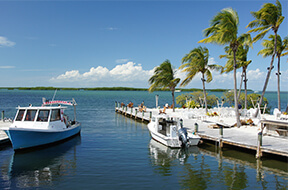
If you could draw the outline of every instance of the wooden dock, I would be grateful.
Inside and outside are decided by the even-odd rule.
[[[6,143],[10,141],[8,137],[4,131],[1,129],[9,127],[11,124],[11,122],[9,122],[5,121],[5,122],[2,120],[0,120],[0,145]]]
[[[199,124],[197,133],[203,140],[207,140],[215,142],[219,145],[221,149],[225,145],[230,145],[234,147],[238,147],[256,151],[256,158],[261,157],[265,153],[272,154],[285,157],[288,157],[288,137],[262,136],[262,140],[260,141],[258,134],[261,130],[261,126],[243,126],[239,128],[235,127],[227,128],[222,128],[222,136],[221,133],[221,129],[215,129],[208,127],[214,122],[207,122],[197,119],[188,119],[184,118],[178,113],[178,109],[176,109],[176,112],[172,112],[172,110],[166,110],[167,114],[171,117],[179,117],[183,119],[184,127],[188,129],[188,132],[193,132],[195,129],[195,123]],[[138,107],[131,108],[123,107],[115,107],[115,111],[120,114],[122,114],[127,117],[147,123],[150,121],[153,115],[159,114],[159,109],[149,109],[147,108],[146,112],[140,112]],[[257,145],[262,142],[262,147]]]

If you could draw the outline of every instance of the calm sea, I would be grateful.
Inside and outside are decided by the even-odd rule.
[[[58,91],[54,99],[69,100],[74,97],[78,104],[77,109],[77,118],[82,124],[81,135],[60,144],[41,149],[28,152],[15,153],[9,144],[0,149],[0,189],[283,189],[288,189],[288,163],[267,158],[257,161],[254,154],[226,149],[220,153],[215,146],[209,144],[201,147],[192,147],[187,150],[171,149],[152,141],[146,125],[127,118],[114,112],[115,101],[126,102],[132,101],[136,105],[144,101],[148,107],[155,107],[155,95],[159,94],[159,104],[171,103],[171,92],[158,92],[150,93],[146,92],[104,91]],[[0,111],[5,110],[5,117],[14,117],[18,105],[25,106],[29,104],[40,105],[43,96],[50,100],[53,96],[55,91],[36,91],[0,90]],[[276,93],[267,93],[266,96],[272,106],[276,107]],[[285,109],[288,103],[288,93],[282,93],[282,109]],[[223,93],[216,93],[217,97]]]

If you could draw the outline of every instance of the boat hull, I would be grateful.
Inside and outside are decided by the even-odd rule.
[[[60,131],[38,130],[34,130],[22,128],[9,128],[8,130],[4,130],[8,136],[12,144],[14,150],[25,149],[40,146],[49,144],[64,140],[65,139],[69,138],[79,133],[80,133],[81,128],[80,123],[76,123],[76,124],[64,130]]]
[[[201,138],[197,135],[188,135],[189,139],[189,144],[190,146],[194,146],[198,145],[199,142]]]
[[[181,143],[179,140],[180,139],[174,138],[168,138],[161,134],[152,132],[151,130],[150,132],[152,139],[153,139],[169,147],[174,148],[180,148],[182,144]]]
[[[180,138],[174,138],[168,137],[160,133],[154,131],[154,125],[150,124],[148,124],[148,128],[151,136],[152,138],[153,139],[169,147],[174,148],[181,148],[182,146],[182,142],[178,139]],[[190,146],[194,146],[198,145],[200,138],[199,136],[190,134],[191,135],[188,135],[189,144]]]

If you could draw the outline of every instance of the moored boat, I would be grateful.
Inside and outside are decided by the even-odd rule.
[[[191,133],[187,133],[187,131],[182,125],[182,121],[177,118],[169,118],[169,116],[161,114],[162,115],[153,116],[151,121],[148,125],[148,128],[153,139],[169,147],[174,148],[178,148],[192,146],[196,145],[199,143],[200,137],[197,135]]]
[[[25,149],[40,146],[57,142],[68,138],[80,133],[81,129],[80,123],[76,121],[76,103],[74,99],[71,102],[67,101],[44,101],[42,106],[35,107],[31,105],[27,107],[18,107],[16,115],[12,123],[9,128],[4,130],[8,136],[12,144],[14,150]],[[69,120],[68,116],[64,114],[64,111],[67,107],[60,105],[61,104],[70,106],[74,106],[74,120]],[[54,104],[58,104],[58,106],[51,106]]]

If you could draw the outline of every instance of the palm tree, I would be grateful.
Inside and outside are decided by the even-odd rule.
[[[207,103],[205,86],[205,82],[209,83],[210,82],[212,81],[212,77],[211,70],[220,70],[222,67],[218,65],[214,64],[208,65],[209,55],[209,50],[205,47],[198,46],[200,47],[193,49],[190,53],[185,55],[182,59],[182,64],[179,68],[179,69],[183,69],[182,72],[187,72],[187,77],[182,81],[181,86],[185,86],[197,75],[195,74],[201,73],[202,76],[201,81],[202,79],[204,97],[205,109],[206,114],[207,112]]]
[[[177,85],[180,81],[180,78],[175,78],[176,71],[171,64],[169,60],[166,60],[159,66],[154,69],[154,74],[149,80],[150,85],[151,85],[148,90],[150,91],[148,92],[152,92],[155,90],[159,88],[165,89],[167,88],[171,91],[172,95],[172,97],[173,113],[175,110],[175,103],[174,92]]]
[[[238,109],[237,90],[236,67],[237,69],[236,57],[236,53],[238,49],[239,46],[250,40],[250,35],[248,34],[244,34],[239,37],[237,36],[238,32],[239,18],[237,12],[231,8],[226,8],[220,11],[210,22],[210,27],[204,30],[204,35],[208,38],[206,38],[198,42],[201,43],[215,43],[220,45],[224,45],[229,44],[229,46],[232,50],[233,52],[234,70],[234,90],[235,110],[237,123],[237,127],[241,127],[240,117]]]
[[[264,96],[268,83],[273,65],[274,58],[276,54],[277,48],[277,34],[279,27],[283,21],[284,20],[284,16],[282,16],[282,8],[281,3],[277,0],[276,1],[276,5],[275,5],[271,3],[265,3],[262,7],[261,9],[256,12],[251,12],[252,15],[255,19],[248,24],[247,27],[252,28],[254,28],[247,32],[249,33],[254,32],[260,32],[253,39],[254,42],[258,41],[258,40],[263,38],[272,28],[273,31],[275,36],[274,49],[272,56],[272,57],[266,78],[261,96],[259,103],[259,107],[261,104]],[[259,109],[258,110],[257,108],[256,115],[257,117]]]
[[[278,88],[277,92],[278,96],[278,108],[281,112],[281,108],[280,91],[280,74],[281,76],[280,69],[280,57],[283,56],[288,55],[288,37],[285,37],[283,41],[279,35],[277,35],[277,36],[276,55],[278,60],[277,67],[277,74],[276,72],[277,78]],[[266,48],[261,50],[258,53],[258,55],[263,55],[263,57],[265,57],[273,55],[275,47],[275,37],[274,35],[270,35],[268,38],[271,40],[263,40],[263,41],[262,45]],[[287,51],[284,53],[282,52]]]
[[[237,58],[237,68],[241,68],[242,66],[242,72],[240,86],[238,96],[238,101],[240,99],[241,89],[242,84],[244,81],[245,97],[245,109],[247,109],[247,74],[247,69],[249,65],[252,61],[250,59],[248,62],[247,58],[247,54],[249,50],[249,45],[245,45],[243,46],[239,46],[237,53],[236,60]],[[233,60],[233,53],[228,45],[225,48],[225,53],[226,51],[227,55],[220,55],[220,58],[222,58],[226,57],[228,60],[226,64],[223,68],[222,73],[225,72],[227,73],[233,71],[234,67],[232,66],[234,65]]]

